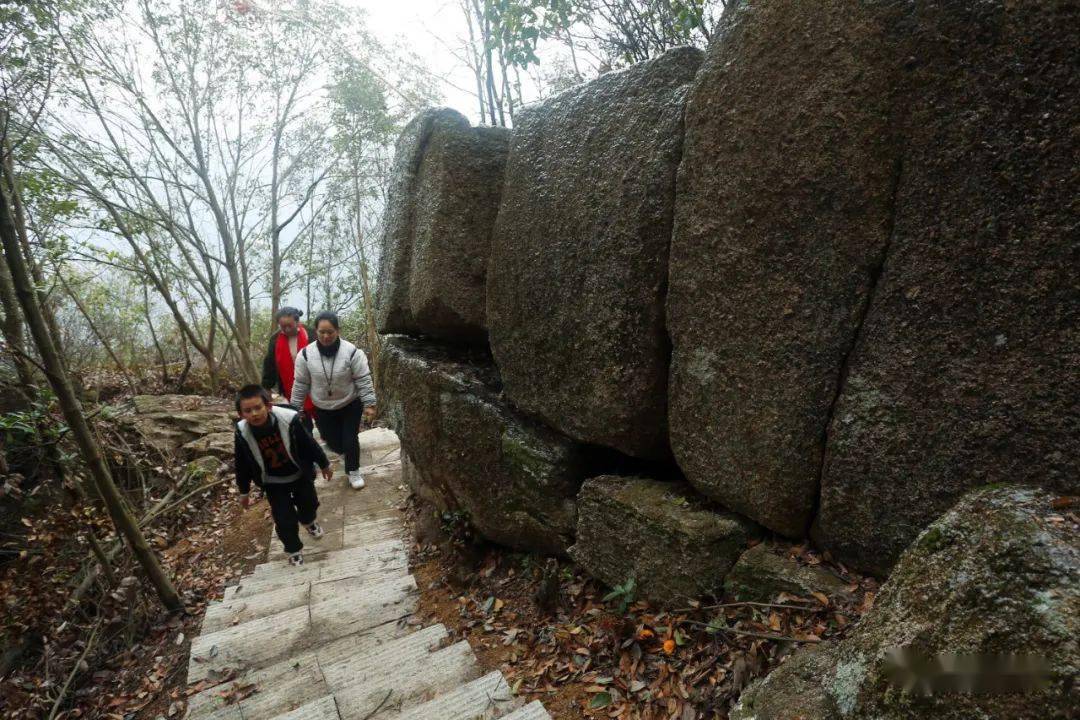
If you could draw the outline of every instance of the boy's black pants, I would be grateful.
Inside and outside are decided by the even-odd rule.
[[[336,453],[343,455],[346,472],[358,469],[360,452],[358,437],[364,410],[362,401],[358,398],[345,407],[335,410],[318,409],[315,418],[321,437],[329,448]]]
[[[315,521],[319,503],[313,480],[309,478],[302,478],[293,482],[280,484],[264,483],[263,490],[270,505],[277,535],[282,542],[287,553],[291,554],[300,551],[303,546],[299,536],[299,524],[307,525]]]

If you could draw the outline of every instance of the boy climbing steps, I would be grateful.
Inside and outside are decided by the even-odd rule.
[[[292,565],[303,565],[302,544],[299,535],[299,526],[303,525],[311,537],[318,540],[324,534],[316,519],[319,503],[314,483],[314,466],[318,465],[324,478],[328,480],[333,476],[327,456],[310,434],[296,411],[272,405],[269,392],[259,385],[252,384],[242,387],[236,398],[236,410],[241,419],[237,426],[235,437],[235,472],[242,505],[247,508],[250,503],[249,492],[252,481],[263,490],[270,505],[277,535],[281,541]]]

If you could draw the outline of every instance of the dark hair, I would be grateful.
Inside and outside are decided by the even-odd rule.
[[[273,400],[269,391],[260,385],[256,384],[249,384],[242,387],[238,392],[235,399],[235,405],[237,413],[239,414],[242,400],[261,397],[266,404],[270,405]]]
[[[279,320],[283,317],[290,316],[299,321],[303,314],[301,310],[291,306],[283,306],[275,313],[274,320]]]
[[[340,323],[338,315],[331,311],[322,311],[315,317],[315,325],[316,329],[321,321],[325,320],[331,323],[335,329],[340,329]]]

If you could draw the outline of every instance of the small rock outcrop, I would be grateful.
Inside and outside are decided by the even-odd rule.
[[[208,454],[221,457],[221,442],[215,442],[215,448],[210,448],[211,441],[203,441],[209,436],[219,439],[227,435],[227,455],[232,457],[232,435],[236,418],[235,406],[227,400],[213,397],[181,395],[132,396],[129,405],[118,408],[118,421],[129,426],[155,448],[166,453],[180,453],[192,458]]]
[[[602,476],[585,481],[578,498],[577,540],[569,552],[570,556],[591,575],[611,586],[620,585],[633,578],[637,589],[643,596],[662,602],[671,602],[719,593],[726,575],[760,528],[734,514],[707,508],[686,484],[617,476]]]
[[[518,407],[578,441],[607,446],[636,457],[665,457],[668,453],[666,418],[668,342],[664,327],[664,305],[675,176],[682,140],[682,119],[685,94],[702,58],[699,50],[681,47],[650,61],[576,87],[525,109],[516,118],[488,276],[488,317],[492,350],[510,399]]]
[[[443,508],[467,511],[471,523],[483,536],[512,548],[546,554],[564,554],[573,540],[576,517],[576,496],[584,475],[584,458],[578,444],[514,411],[499,398],[494,367],[479,358],[467,363],[450,357],[432,346],[406,338],[386,337],[379,359],[382,401],[408,458],[405,480],[417,490],[417,494]]]
[[[814,592],[830,596],[846,593],[847,586],[842,580],[820,566],[803,565],[766,543],[760,543],[742,554],[726,576],[724,583],[725,592],[738,601],[772,602],[780,592],[809,598]]]
[[[1080,538],[1076,525],[1053,510],[1054,495],[1029,487],[991,487],[972,492],[920,535],[901,557],[875,603],[848,637],[837,644],[800,652],[744,694],[731,717],[740,720],[783,720],[801,716],[808,720],[939,718],[945,720],[966,720],[977,717],[1028,720],[1075,717],[1075,683],[1080,667]],[[988,676],[991,656],[1005,662],[1011,654],[1035,658],[1027,669],[1045,668],[1046,687],[1025,692],[1011,691],[1015,675]],[[981,660],[983,678],[974,678],[976,692],[956,692],[925,684],[930,671],[969,672],[963,663],[950,667],[948,653]],[[900,691],[906,682],[915,692]]]
[[[493,227],[498,207],[510,131],[503,128],[471,127],[467,119],[456,111],[441,108],[424,111],[407,126],[397,144],[383,240],[376,308],[379,331],[419,333],[456,343],[483,344],[486,338],[485,281]]]
[[[235,447],[234,442],[235,432],[231,431],[215,432],[185,444],[181,450],[189,457],[197,458],[205,456],[210,456],[223,461],[233,461]]]

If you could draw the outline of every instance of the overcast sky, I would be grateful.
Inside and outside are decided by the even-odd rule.
[[[444,104],[462,112],[475,124],[480,121],[475,94],[475,80],[471,70],[455,55],[464,56],[468,30],[458,0],[401,0],[397,2],[382,0],[343,0],[367,12],[367,27],[384,43],[393,43],[407,48],[424,60],[431,76],[438,78]],[[538,97],[536,84],[522,74],[522,90],[526,103]],[[543,45],[538,50],[541,59],[547,61],[564,54],[561,48],[554,45]]]
[[[453,55],[453,51],[461,52],[463,40],[468,31],[457,0],[402,0],[396,3],[383,0],[345,0],[366,11],[368,18],[368,27],[383,43],[403,45],[423,59],[432,75],[439,78],[445,104],[463,113],[475,123],[479,120],[475,97],[467,88],[475,83],[471,71]]]

